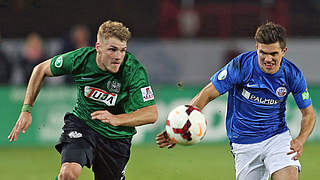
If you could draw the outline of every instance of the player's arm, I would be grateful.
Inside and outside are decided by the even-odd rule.
[[[33,105],[40,90],[45,77],[48,76],[53,76],[52,71],[51,73],[50,67],[51,59],[50,59],[41,63],[34,67],[33,71],[29,80],[25,97],[24,102],[24,104],[29,104],[33,106]]]
[[[313,130],[315,125],[316,120],[316,116],[312,105],[311,105],[304,109],[300,109],[302,114],[301,129],[299,134],[297,138],[300,142],[305,143],[308,137],[309,137]]]
[[[21,131],[21,129],[24,134],[32,122],[31,109],[40,90],[45,77],[48,76],[53,76],[53,75],[50,69],[50,65],[51,59],[50,59],[41,63],[34,67],[31,77],[30,77],[25,96],[23,108],[22,112],[21,112],[19,117],[8,138],[10,142],[15,141],[17,140],[19,135]]]
[[[242,75],[243,73],[241,67],[241,56],[239,56],[233,60],[224,67],[221,69],[210,78],[210,83],[201,90],[199,94],[198,94],[191,100],[190,105],[195,106],[202,110],[207,104],[216,98],[223,94],[227,92],[234,87],[235,84],[238,84],[242,82]]]
[[[302,114],[302,118],[300,132],[298,136],[293,140],[291,142],[291,149],[292,151],[287,154],[291,154],[295,152],[298,153],[292,158],[295,160],[299,159],[303,151],[303,145],[306,141],[308,137],[309,137],[313,130],[315,125],[316,119],[315,113],[312,105],[311,105],[306,108],[302,109],[300,109]]]
[[[203,88],[195,97],[191,100],[190,105],[197,107],[202,110],[209,102],[220,96],[220,94],[212,83],[211,81],[210,83]]]
[[[109,112],[105,110],[96,111],[91,114],[93,120],[94,119],[100,120],[103,122],[108,123],[114,126],[128,126],[133,127],[148,124],[155,123],[158,117],[158,113],[157,110],[156,105],[149,105],[151,106],[144,107],[133,112],[126,114],[122,114],[114,115]]]

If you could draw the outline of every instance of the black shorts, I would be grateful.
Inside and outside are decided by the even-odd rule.
[[[117,139],[110,139],[103,136],[96,132],[92,129],[82,120],[77,117],[71,113],[67,113],[64,118],[65,123],[63,127],[63,132],[61,136],[59,141],[55,147],[61,154],[61,164],[68,162],[74,162],[80,164],[83,168],[83,166],[92,167],[95,176],[95,180],[116,180],[125,179],[124,174],[126,165],[128,161],[130,156],[131,138]]]

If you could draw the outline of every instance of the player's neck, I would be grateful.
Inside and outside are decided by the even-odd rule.
[[[96,58],[96,63],[99,69],[103,71],[107,71],[106,67],[104,66],[101,60],[101,58],[97,53]]]

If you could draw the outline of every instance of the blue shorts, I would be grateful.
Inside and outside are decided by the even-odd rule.
[[[59,141],[55,147],[61,154],[61,164],[68,162],[74,162],[80,164],[83,168],[83,166],[92,167],[95,176],[95,180],[105,180],[103,179],[114,180],[125,179],[124,172],[125,172],[125,168],[130,156],[131,138],[117,139],[110,139],[103,136],[96,132],[92,129],[82,120],[77,117],[71,113],[67,113],[64,118],[63,134],[62,133]]]

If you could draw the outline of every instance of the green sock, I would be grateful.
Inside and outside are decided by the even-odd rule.
[[[58,176],[56,176],[55,180],[58,180]]]

